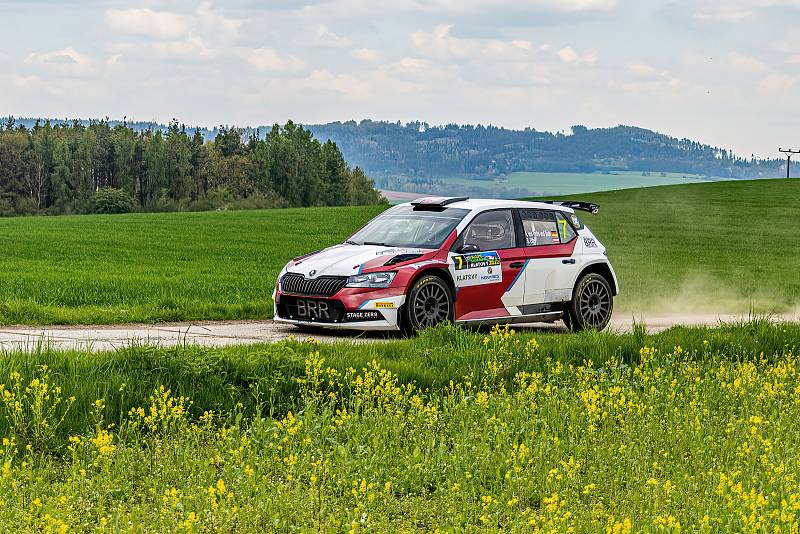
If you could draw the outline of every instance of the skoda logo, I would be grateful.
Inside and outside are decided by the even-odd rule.
[[[313,277],[317,272],[316,270],[311,270],[309,273],[309,277]]]

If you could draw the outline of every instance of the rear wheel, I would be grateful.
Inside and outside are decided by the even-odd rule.
[[[410,333],[447,321],[453,321],[454,313],[454,307],[452,294],[448,285],[441,277],[434,275],[430,275],[422,277],[414,283],[408,295],[403,314],[403,330]]]
[[[613,308],[613,297],[611,287],[607,280],[601,275],[594,273],[589,273],[581,278],[576,285],[570,307],[564,317],[565,324],[572,330],[595,329],[599,331],[604,329],[609,323]]]

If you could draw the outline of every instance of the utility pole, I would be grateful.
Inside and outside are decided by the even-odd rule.
[[[790,170],[791,156],[795,154],[800,154],[800,150],[785,149],[779,148],[779,152],[784,153],[786,154],[787,160],[787,171],[786,178],[790,178]]]

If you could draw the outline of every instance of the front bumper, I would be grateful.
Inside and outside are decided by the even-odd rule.
[[[331,297],[324,297],[288,294],[276,290],[273,295],[274,307],[274,321],[304,326],[312,326],[337,329],[368,330],[399,330],[399,311],[405,300],[405,295],[402,288],[373,289],[369,288],[344,288]]]

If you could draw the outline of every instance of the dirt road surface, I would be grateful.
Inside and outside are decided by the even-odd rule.
[[[238,321],[182,323],[147,325],[33,327],[26,326],[0,327],[0,352],[17,350],[32,351],[43,345],[56,349],[71,349],[105,351],[145,344],[165,347],[185,344],[218,347],[230,345],[275,342],[293,337],[301,340],[311,336],[318,341],[345,343],[379,342],[399,338],[396,333],[362,333],[342,331],[308,331],[266,320],[268,321]],[[708,315],[684,315],[635,317],[636,321],[645,324],[649,332],[658,332],[675,325],[698,326],[714,326],[724,322],[732,322],[747,318],[739,315]],[[518,331],[565,331],[563,325],[559,322],[554,324],[513,325]],[[619,332],[631,331],[634,318],[619,315],[612,320],[610,329]],[[771,316],[773,321],[780,322],[800,322],[800,314]]]

